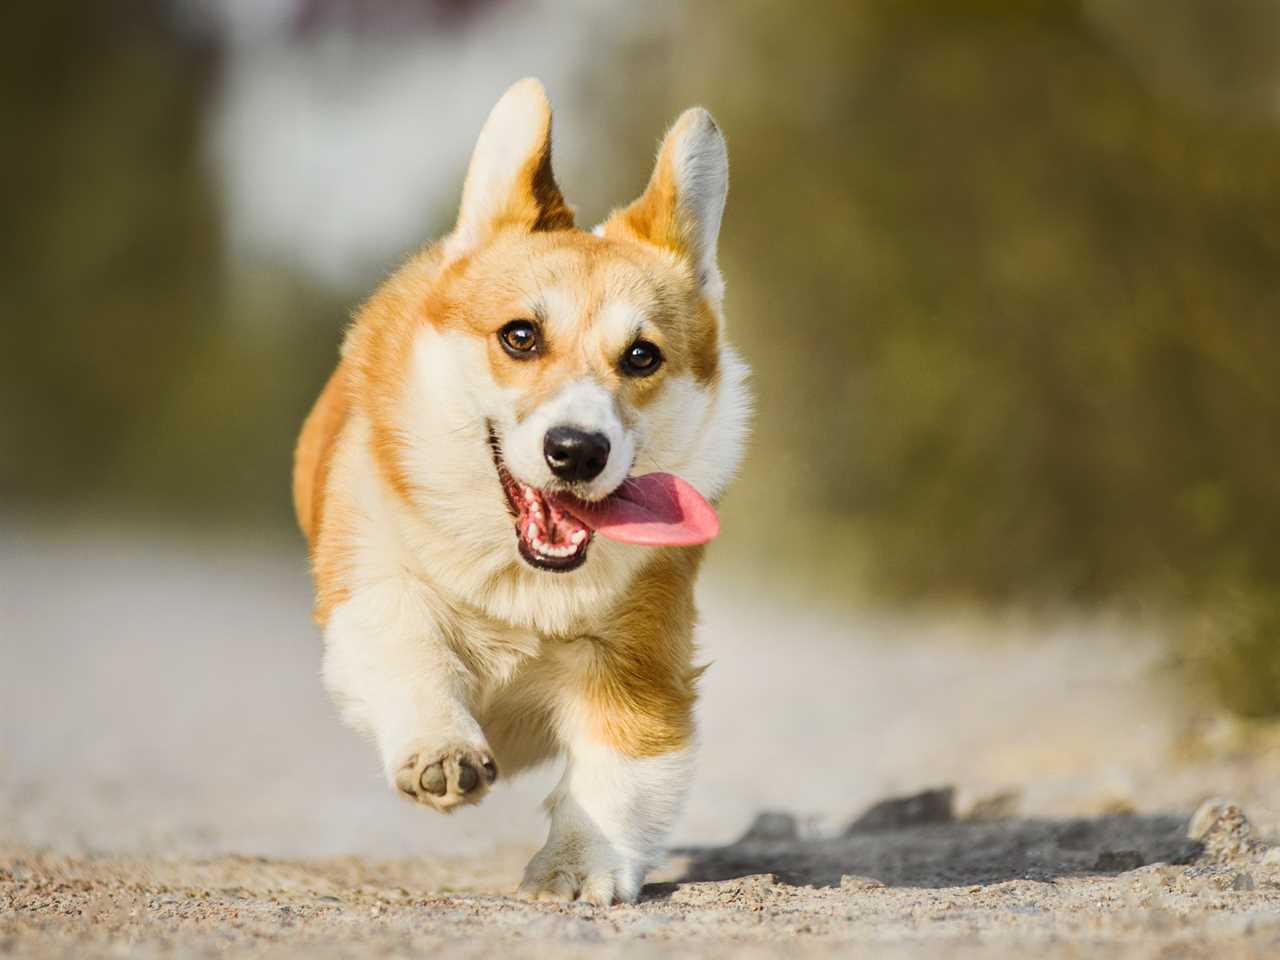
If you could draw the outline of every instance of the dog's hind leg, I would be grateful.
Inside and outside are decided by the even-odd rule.
[[[547,842],[526,868],[519,892],[525,898],[559,900],[579,899],[599,905],[637,900],[647,871],[657,863],[671,827],[686,796],[693,760],[691,746],[653,757],[631,757],[607,745],[585,737],[572,746],[566,772],[548,800],[551,822]]]
[[[546,846],[529,863],[519,892],[528,897],[559,899],[579,898],[600,904],[637,899],[647,870],[655,864],[686,795],[693,766],[693,713],[699,669],[693,665],[693,628],[692,577],[699,557],[687,550],[655,563],[636,580],[619,609],[612,611],[600,633],[564,643],[555,652],[560,678],[557,733],[569,758],[564,777],[548,800],[552,821]]]

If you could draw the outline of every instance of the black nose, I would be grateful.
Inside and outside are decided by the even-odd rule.
[[[547,431],[544,440],[544,457],[553,474],[560,479],[572,482],[590,481],[602,472],[607,462],[610,451],[610,443],[607,437],[598,432],[588,432],[572,427],[556,426]]]

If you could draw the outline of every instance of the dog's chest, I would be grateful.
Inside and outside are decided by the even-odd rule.
[[[527,664],[539,658],[542,648],[542,639],[533,631],[505,625],[480,616],[465,617],[455,625],[453,646],[468,666],[472,675],[482,688],[500,687],[508,683]]]
[[[476,682],[475,699],[478,707],[513,698],[517,700],[530,696],[540,699],[555,695],[569,673],[573,673],[586,642],[580,635],[586,635],[586,630],[573,630],[566,636],[550,636],[534,630],[486,620],[482,625],[473,621],[465,635],[466,650],[463,655]]]

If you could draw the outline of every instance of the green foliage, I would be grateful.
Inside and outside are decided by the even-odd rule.
[[[0,181],[6,183],[3,291],[5,347],[0,353],[0,492],[9,508],[29,503],[67,515],[126,512],[149,519],[289,523],[289,474],[293,436],[334,360],[345,308],[279,272],[230,270],[222,246],[222,230],[202,145],[204,112],[216,65],[206,50],[182,46],[165,27],[161,3],[138,4],[128,13],[85,0],[77,3],[16,9],[0,43],[13,82],[0,85],[0,102],[21,140],[0,154]]]
[[[1251,589],[1236,586],[1209,605],[1197,630],[1191,635],[1189,647],[1192,662],[1201,672],[1218,700],[1243,716],[1259,718],[1280,715],[1280,591]]]
[[[731,315],[756,371],[762,401],[755,464],[769,457],[771,469],[748,469],[743,496],[755,507],[785,499],[817,508],[806,539],[838,517],[851,525],[876,589],[896,596],[1111,599],[1158,587],[1186,599],[1225,569],[1267,582],[1280,574],[1280,353],[1274,334],[1280,310],[1280,131],[1271,115],[1232,116],[1163,92],[1134,68],[1121,44],[1072,4],[969,4],[876,4],[871,15],[833,4],[825,17],[786,19],[760,6],[721,47],[740,56],[721,114],[732,139],[734,186],[726,228]],[[741,63],[742,49],[759,50],[759,67]],[[724,75],[713,57],[707,75]]]

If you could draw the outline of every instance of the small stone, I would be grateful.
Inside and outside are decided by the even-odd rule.
[[[774,811],[764,811],[757,815],[747,830],[736,842],[741,843],[762,843],[795,841],[798,837],[798,824],[795,816],[789,813]]]
[[[766,890],[777,886],[776,874],[766,873],[749,875],[723,882],[721,886],[724,891],[732,894],[747,893],[757,894]]]
[[[1017,790],[1005,790],[976,798],[962,815],[962,819],[976,821],[994,821],[1010,819],[1018,815],[1021,804],[1022,794]]]
[[[1221,818],[1225,810],[1233,805],[1226,800],[1215,798],[1203,802],[1190,819],[1187,830],[1187,838],[1194,840],[1202,840],[1218,822]]]
[[[1256,884],[1252,875],[1245,871],[1240,871],[1234,875],[1232,886],[1232,890],[1239,892],[1246,892],[1256,890]]]
[[[841,889],[845,891],[863,891],[883,888],[886,885],[880,880],[870,877],[855,875],[842,875],[840,885]]]
[[[1227,800],[1219,798],[1204,802],[1189,821],[1187,833],[1188,838],[1201,844],[1203,848],[1201,859],[1210,862],[1223,863],[1250,855],[1261,845],[1253,838],[1251,824],[1239,805]]]
[[[846,835],[883,830],[896,829],[920,825],[950,823],[954,821],[954,787],[943,787],[904,797],[890,798],[876,803],[845,829]]]

